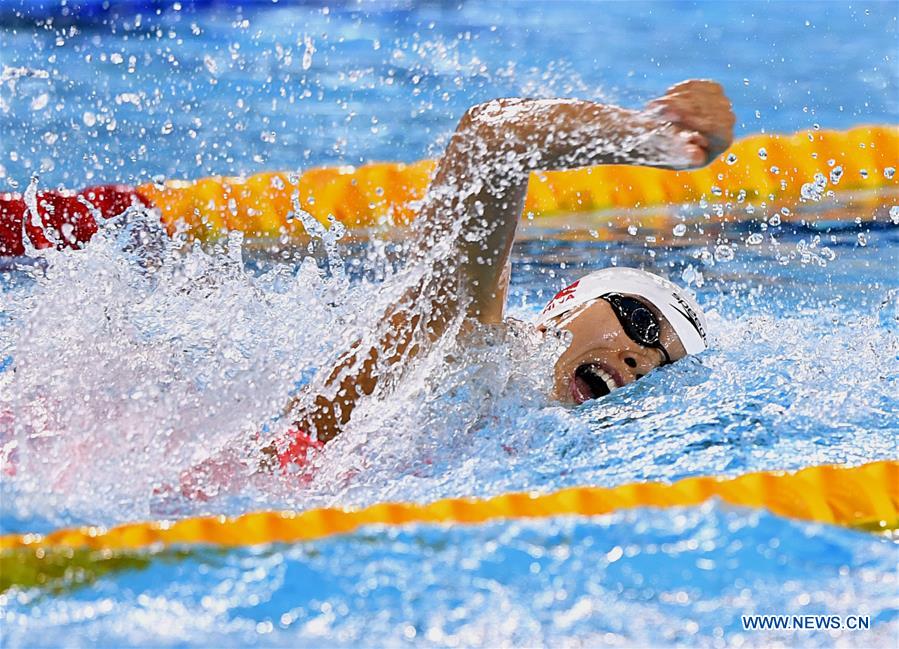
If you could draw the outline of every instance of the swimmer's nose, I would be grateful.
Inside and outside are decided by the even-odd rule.
[[[656,350],[649,349],[637,351],[628,349],[618,353],[619,361],[624,365],[627,370],[627,375],[630,376],[632,381],[638,380],[660,365],[661,363]]]

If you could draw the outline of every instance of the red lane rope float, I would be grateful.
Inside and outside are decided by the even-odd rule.
[[[451,498],[427,504],[403,503],[383,503],[357,510],[326,508],[298,512],[254,512],[235,517],[195,517],[182,520],[132,523],[109,528],[89,527],[57,530],[46,535],[30,534],[0,536],[0,555],[22,551],[73,549],[116,551],[175,545],[199,544],[231,547],[308,541],[354,531],[365,525],[400,525],[412,523],[442,523],[473,524],[502,519],[541,518],[564,515],[600,515],[635,507],[695,506],[715,496],[732,505],[764,508],[780,516],[876,530],[899,528],[899,461],[882,461],[851,468],[827,465],[805,468],[794,473],[758,472],[733,478],[691,477],[672,483],[634,483],[611,488],[575,487],[544,495],[512,493],[485,499]]]
[[[693,203],[705,196],[712,202],[766,202],[768,210],[801,202],[803,186],[814,182],[817,173],[824,175],[829,190],[854,193],[879,190],[882,195],[899,189],[899,177],[885,170],[899,166],[899,126],[860,126],[844,131],[812,130],[789,135],[751,135],[735,142],[728,152],[704,169],[682,172],[614,165],[532,175],[524,211],[538,217],[561,213],[652,207]],[[171,234],[179,229],[200,240],[215,239],[234,229],[253,237],[293,237],[303,234],[302,224],[287,219],[295,193],[303,209],[325,224],[331,215],[349,227],[405,225],[415,217],[415,202],[424,196],[435,162],[427,160],[410,164],[376,163],[357,167],[316,168],[301,174],[265,172],[245,177],[214,177],[191,181],[172,180],[163,184],[147,183],[135,188],[112,186],[82,190],[81,196],[100,190],[120,196],[156,207]],[[96,223],[74,193],[41,192],[37,205],[44,227],[57,232],[66,222],[72,226],[67,237],[56,234],[61,246],[77,247],[96,232]],[[0,194],[0,255],[23,255],[22,222],[27,212],[21,194]],[[27,219],[24,227],[36,248],[52,245],[42,232]],[[122,203],[93,201],[105,217],[115,215]],[[62,212],[51,212],[47,206],[62,203]]]
[[[106,218],[120,214],[135,202],[147,206],[152,205],[138,190],[124,185],[102,185],[83,189],[79,192],[69,191],[38,191],[36,197],[37,207],[40,223],[35,223],[21,194],[0,193],[0,256],[20,256],[26,253],[23,232],[27,234],[30,241],[37,250],[53,246],[49,235],[56,239],[58,248],[79,248],[97,232],[98,226],[89,208],[81,199],[85,199]]]

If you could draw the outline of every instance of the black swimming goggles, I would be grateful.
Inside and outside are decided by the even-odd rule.
[[[660,366],[672,363],[670,356],[660,341],[660,322],[656,315],[639,299],[615,293],[599,296],[610,305],[615,313],[626,335],[635,342],[645,347],[657,349],[663,354],[665,360]]]

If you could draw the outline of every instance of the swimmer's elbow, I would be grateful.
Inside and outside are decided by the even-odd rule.
[[[473,105],[465,113],[461,119],[453,137],[457,139],[456,148],[467,152],[468,155],[476,154],[480,160],[493,158],[509,152],[510,149],[519,152],[528,148],[528,142],[533,130],[527,118],[528,108],[532,100],[517,98],[498,98]]]
[[[467,110],[463,119],[467,119],[471,121],[477,121],[486,116],[500,114],[503,110],[510,99],[504,98],[495,98],[470,106]]]
[[[495,98],[469,107],[461,119],[457,131],[476,131],[480,133],[484,133],[497,130],[505,125],[510,115],[512,106],[527,100],[517,98]]]

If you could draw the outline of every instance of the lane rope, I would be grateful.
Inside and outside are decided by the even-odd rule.
[[[671,206],[708,204],[724,206],[719,216],[709,207],[710,218],[719,221],[747,221],[777,212],[782,221],[855,218],[858,214],[834,213],[810,217],[802,207],[832,205],[870,213],[893,206],[898,192],[899,126],[859,126],[845,131],[809,130],[790,135],[763,134],[744,137],[710,165],[698,170],[682,172],[612,165],[532,175],[525,207],[526,218],[583,212],[607,212],[601,222],[623,226],[638,220],[640,226],[663,233],[679,221]],[[0,193],[0,257],[25,255],[24,231],[34,246],[80,247],[97,232],[96,213],[106,218],[117,215],[134,202],[157,208],[170,235],[178,231],[202,241],[219,239],[236,230],[252,238],[297,240],[308,236],[300,220],[291,217],[295,195],[301,208],[326,225],[332,216],[348,227],[390,227],[408,224],[415,216],[417,203],[424,195],[435,163],[432,159],[411,163],[375,163],[357,167],[317,168],[298,173],[280,171],[259,173],[244,177],[213,177],[190,181],[176,180],[132,186],[104,185],[73,191],[38,191],[37,202],[40,223],[34,222],[20,193]],[[607,239],[615,236],[601,227],[596,237]],[[638,219],[621,211],[640,209]]]
[[[695,506],[713,497],[732,505],[765,509],[778,516],[871,530],[899,529],[899,461],[881,461],[854,467],[826,465],[805,468],[792,473],[774,472],[749,473],[735,478],[689,477],[670,484],[650,482],[628,484],[615,487],[573,487],[542,495],[511,493],[484,499],[449,498],[427,504],[405,503],[383,503],[356,510],[325,508],[296,512],[260,511],[234,517],[214,516],[188,518],[175,521],[138,522],[111,527],[84,527],[58,530],[48,534],[14,534],[0,537],[0,554],[68,549],[85,549],[106,552],[199,544],[236,547],[273,543],[297,543],[348,533],[369,525],[402,525],[414,523],[475,524],[504,519],[524,519],[571,515],[594,516],[637,507]]]
[[[710,203],[732,203],[731,218],[749,220],[758,217],[744,209],[750,202],[757,209],[764,202],[769,211],[825,198],[827,190],[842,193],[890,189],[899,190],[899,177],[887,170],[899,166],[899,126],[860,126],[845,131],[809,130],[790,135],[762,134],[742,138],[709,166],[697,170],[680,172],[631,166],[607,165],[569,171],[532,174],[524,214],[539,217],[555,214],[693,204],[704,198]],[[436,162],[427,160],[410,164],[376,163],[362,166],[313,169],[301,174],[268,171],[243,178],[224,177],[141,185],[136,189],[161,210],[163,220],[172,231],[179,226],[201,239],[220,236],[223,231],[239,230],[251,236],[272,237],[304,233],[299,222],[285,219],[293,209],[291,198],[296,191],[302,208],[324,224],[331,215],[348,227],[408,225],[416,214],[416,202],[423,197]]]

